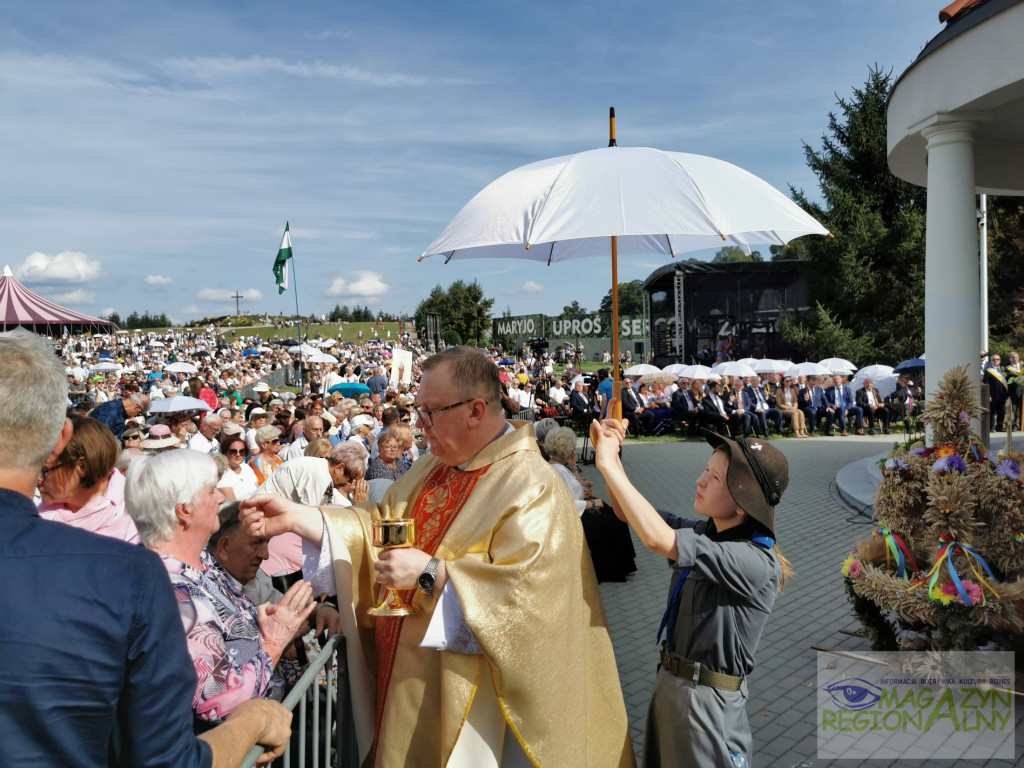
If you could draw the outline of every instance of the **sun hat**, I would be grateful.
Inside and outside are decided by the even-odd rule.
[[[741,442],[704,429],[705,440],[714,448],[727,450],[730,459],[726,483],[729,491],[739,508],[774,534],[774,517],[775,509],[788,485],[788,462],[784,455],[767,440],[762,438],[744,438]]]
[[[228,436],[240,435],[244,434],[244,429],[235,422],[228,421],[223,424],[221,430],[221,434]]]
[[[366,426],[372,429],[376,423],[372,417],[365,415],[358,415],[351,420],[351,426],[353,427]]]
[[[178,438],[172,435],[169,427],[165,424],[156,424],[150,428],[148,437],[142,441],[141,448],[145,450],[156,450],[180,444]]]
[[[266,415],[267,411],[261,407],[255,407],[249,412],[249,416],[250,420],[260,415]]]
[[[266,392],[270,391],[270,386],[265,382],[259,382],[253,386],[253,391],[258,392]]]

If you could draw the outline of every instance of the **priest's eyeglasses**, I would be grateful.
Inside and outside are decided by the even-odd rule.
[[[425,409],[415,406],[419,422],[426,426],[431,426],[434,415],[441,413],[472,402],[478,398],[471,398],[442,407],[433,409]]]

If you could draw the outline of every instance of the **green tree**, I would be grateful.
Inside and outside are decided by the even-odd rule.
[[[643,315],[643,298],[642,281],[638,279],[625,283],[618,283],[619,317],[634,317]],[[610,288],[600,303],[599,311],[607,314],[611,312],[612,306],[612,293]]]
[[[717,251],[711,263],[738,262],[761,262],[763,259],[759,251],[752,251],[749,255],[741,248],[737,246],[725,246]]]
[[[835,356],[855,361],[870,361],[872,352],[870,341],[864,337],[854,334],[818,302],[812,316],[802,323],[795,325],[786,313],[780,313],[780,329],[785,338],[795,346],[802,350],[808,359],[817,360]]]
[[[562,317],[569,319],[582,319],[588,315],[586,308],[582,307],[576,299],[571,304],[563,307]]]
[[[460,342],[480,344],[486,337],[491,323],[491,311],[495,300],[486,298],[482,287],[476,280],[468,284],[461,280],[457,280],[445,289],[440,285],[435,286],[428,297],[417,306],[415,314],[417,327],[425,327],[426,323],[425,314],[436,313],[440,315],[442,334],[446,340],[451,337],[445,336],[446,331],[452,331],[459,337]]]
[[[1024,347],[1024,208],[1017,198],[989,196],[987,200],[988,234],[988,269],[990,349],[1005,354],[1009,349]]]
[[[792,242],[789,257],[810,260],[809,285],[811,300],[823,308],[809,318],[786,325],[785,339],[797,345],[828,325],[826,316],[850,334],[852,339],[863,339],[878,360],[897,361],[920,354],[923,347],[925,190],[898,179],[888,171],[885,106],[892,84],[891,73],[875,67],[862,88],[854,89],[852,99],[838,98],[839,113],[830,113],[820,152],[804,144],[806,162],[817,178],[823,203],[811,202],[802,191],[791,190],[794,200],[832,232],[834,238],[807,236]]]
[[[120,327],[123,323],[121,317],[117,311],[112,311],[103,318]]]

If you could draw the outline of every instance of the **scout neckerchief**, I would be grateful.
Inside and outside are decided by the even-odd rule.
[[[686,568],[681,570],[672,590],[667,606],[662,618],[657,635],[656,642],[661,645],[663,631],[667,630],[666,641],[669,651],[671,652],[676,621],[680,606],[682,588],[693,568]],[[760,533],[756,533],[751,536],[751,541],[770,550],[775,544],[774,538]]]

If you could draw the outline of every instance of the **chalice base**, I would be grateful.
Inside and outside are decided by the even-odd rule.
[[[418,611],[414,607],[402,600],[398,594],[390,591],[390,601],[386,596],[384,601],[378,606],[368,609],[369,615],[388,617],[409,615]]]

